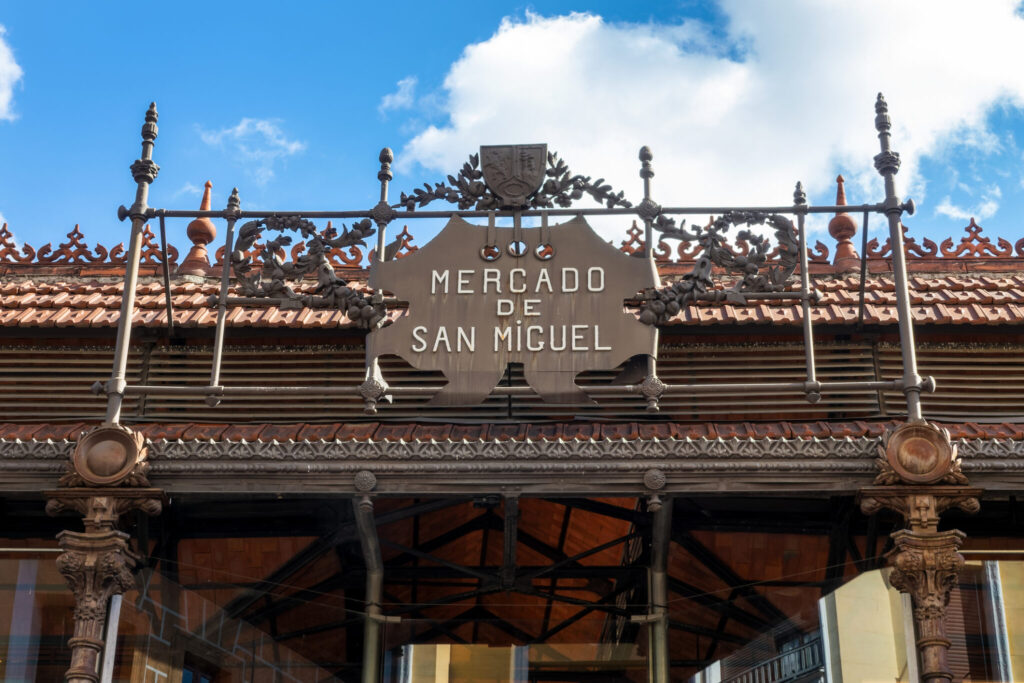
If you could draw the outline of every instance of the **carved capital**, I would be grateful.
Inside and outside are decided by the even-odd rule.
[[[75,511],[82,515],[85,528],[87,532],[106,532],[114,529],[121,515],[133,510],[140,510],[151,516],[159,515],[162,510],[164,495],[161,490],[153,488],[132,489],[128,488],[101,488],[82,487],[52,490],[44,492],[47,498],[46,512],[53,517],[65,511]]]
[[[71,650],[71,664],[64,678],[70,683],[95,683],[98,679],[98,664],[100,653],[104,645],[103,637],[108,599],[132,589],[135,585],[132,570],[137,562],[127,545],[128,534],[117,531],[109,531],[83,533],[64,531],[58,534],[58,542],[64,551],[56,560],[57,566],[75,597],[74,620],[74,636],[68,640]]]
[[[956,506],[971,515],[981,509],[978,499],[983,489],[973,487],[936,485],[934,486],[874,486],[862,488],[859,493],[861,511],[869,515],[884,509],[892,510],[902,515],[909,528],[917,532],[936,532],[941,513]]]
[[[944,619],[951,591],[956,586],[964,561],[958,551],[965,537],[962,532],[955,530],[940,532],[917,533],[909,530],[900,530],[891,535],[896,546],[890,555],[890,564],[894,568],[888,580],[895,588],[911,595],[913,602],[913,612],[918,634],[917,647],[921,659],[922,679],[926,681],[948,681],[952,678],[946,659],[950,641],[946,636]]]

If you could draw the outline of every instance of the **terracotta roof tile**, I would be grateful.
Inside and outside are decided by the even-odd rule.
[[[0,426],[0,433],[5,439],[12,440],[16,439],[27,440],[32,439],[34,434],[44,428],[44,425],[38,424],[28,424],[2,423]]]
[[[263,441],[270,441],[275,440],[279,442],[283,442],[291,440],[298,440],[300,431],[303,425],[299,424],[292,424],[278,425],[267,425],[259,434],[259,439]]]
[[[450,438],[454,441],[468,440],[473,441],[483,439],[486,431],[486,426],[480,425],[452,425]]]
[[[415,426],[407,424],[380,424],[374,434],[374,439],[378,440],[395,441],[411,441],[413,432]]]
[[[753,436],[747,428],[747,425],[743,423],[721,423],[716,425],[716,430],[720,438],[729,439],[734,438],[745,439]]]
[[[192,423],[164,423],[160,424],[148,424],[139,426],[150,440],[155,440],[165,439],[171,441],[184,438],[185,433],[193,426]]]
[[[832,435],[828,423],[819,421],[820,422],[807,422],[791,423],[790,426],[793,437],[800,438],[827,438]]]
[[[370,423],[363,423],[342,425],[336,434],[336,438],[340,440],[346,440],[367,441],[374,438],[374,433],[380,423],[372,422]]]
[[[25,280],[0,283],[0,325],[32,327],[51,326],[114,327],[117,323],[122,283],[68,279],[55,281]],[[970,276],[966,275],[916,276],[911,278],[911,295],[916,319],[924,323],[955,324],[1024,324],[1024,275],[1012,274]],[[687,306],[672,321],[677,324],[717,325],[722,324],[766,324],[800,325],[801,307],[790,301],[762,302],[745,307],[731,304]],[[281,310],[275,307],[238,307],[229,312],[228,321],[231,326],[333,328],[352,324],[343,312],[332,309]],[[176,322],[183,327],[204,327],[214,325],[217,311],[207,298],[219,290],[215,279],[201,285],[185,281],[171,284]],[[841,324],[857,320],[860,286],[857,278],[817,280],[816,287],[825,294],[822,303],[812,308],[815,322]],[[865,320],[871,324],[893,325],[896,321],[894,286],[892,279],[873,276],[865,285]],[[162,284],[157,280],[139,284],[134,323],[158,328],[166,324]],[[312,282],[299,286],[304,291],[314,286]],[[80,310],[90,313],[86,318],[75,314]]]
[[[219,437],[220,440],[240,441],[244,440],[249,442],[260,440],[261,432],[265,430],[268,426],[259,424],[238,424],[227,427]]]
[[[228,426],[221,424],[202,424],[196,423],[189,427],[180,438],[185,439],[200,440],[219,439]]]
[[[715,425],[708,423],[697,423],[695,424],[672,424],[676,431],[675,438],[688,438],[695,439],[704,438],[713,439],[719,436]]]
[[[432,439],[438,441],[443,441],[449,438],[452,430],[452,426],[447,424],[434,424],[430,425],[417,425],[414,430],[413,435],[413,439],[427,441]]]
[[[644,440],[676,438],[680,437],[675,424],[671,423],[644,423],[638,423],[637,430],[639,438]]]
[[[341,425],[337,423],[329,424],[306,424],[302,426],[297,435],[297,440],[306,440],[310,441],[325,440],[333,440]]]
[[[561,424],[555,423],[549,424],[534,424],[528,425],[527,434],[527,438],[534,440],[547,440],[554,441],[562,437],[563,433],[563,428]]]
[[[595,440],[600,438],[600,425],[593,423],[569,423],[564,426],[563,433],[564,440]]]
[[[78,436],[88,427],[88,423],[82,422],[76,422],[74,423],[55,423],[47,424],[33,434],[32,438],[36,440],[77,440]]]
[[[527,437],[527,424],[502,424],[490,425],[485,434],[484,439],[493,440],[505,441],[509,440],[522,441]]]
[[[601,436],[606,439],[619,440],[636,440],[639,436],[638,424],[635,422],[626,423],[606,424],[601,425]]]

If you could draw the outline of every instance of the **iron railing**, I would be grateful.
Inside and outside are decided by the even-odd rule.
[[[820,680],[824,680],[822,642],[817,638],[793,649],[770,659],[727,679],[723,679],[722,683],[794,683],[817,680],[812,674],[820,673]]]

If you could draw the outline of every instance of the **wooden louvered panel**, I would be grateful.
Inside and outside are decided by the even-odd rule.
[[[364,351],[354,347],[304,347],[285,350],[227,347],[222,372],[222,383],[228,386],[278,385],[357,386],[363,379]],[[664,381],[675,384],[766,382],[802,382],[805,378],[804,354],[801,346],[756,346],[668,348],[662,352],[658,372]],[[649,419],[640,396],[624,393],[599,397],[595,406],[558,406],[546,404],[535,396],[493,397],[478,406],[456,408],[427,406],[427,398],[400,397],[393,405],[381,405],[377,420],[534,421],[585,419],[622,420]],[[212,410],[201,398],[152,396],[147,397],[144,418],[166,420],[264,421],[366,421],[359,397],[231,397]],[[809,404],[801,394],[752,397],[748,391],[706,396],[671,395],[663,399],[661,416],[685,420],[720,419],[758,419],[760,415],[786,414],[800,418],[817,419],[827,415],[869,416],[878,414],[877,392],[863,391],[825,396],[819,404]],[[152,354],[148,376],[150,384],[203,386],[208,382],[211,359],[210,349],[158,348]],[[818,368],[820,380],[871,380],[874,372],[869,346],[822,346],[818,351]],[[382,372],[391,386],[437,386],[444,383],[443,374],[417,371],[399,358],[382,358]],[[580,385],[609,385],[619,371],[584,372],[579,379]],[[500,384],[525,387],[521,366],[513,365]]]
[[[395,420],[482,422],[510,421],[670,419],[680,421],[787,419],[791,420],[856,419],[903,413],[903,395],[886,391],[884,413],[875,391],[860,390],[825,395],[818,404],[808,404],[801,394],[755,396],[746,391],[703,395],[673,394],[663,398],[659,416],[649,415],[640,396],[623,393],[600,396],[595,406],[552,406],[534,396],[492,397],[477,407],[427,407],[427,398],[402,397],[371,418],[364,415],[362,402],[357,396],[260,396],[227,398],[217,408],[210,408],[201,397],[128,397],[124,411],[125,418],[158,421],[288,422]],[[58,421],[102,418],[105,401],[89,392],[91,383],[109,377],[113,349],[90,347],[0,348],[0,408],[9,419]],[[1004,346],[920,346],[917,353],[922,374],[936,376],[940,391],[923,397],[926,415],[935,419],[1000,421],[1024,419],[1024,348]],[[662,380],[675,385],[754,382],[801,382],[805,380],[804,353],[800,345],[701,345],[662,348],[657,370]],[[263,385],[357,386],[364,378],[362,347],[321,346],[287,348],[227,347],[221,379],[226,386]],[[172,386],[208,384],[211,359],[210,348],[182,347],[134,348],[131,352],[128,382]],[[874,380],[872,349],[864,344],[823,344],[816,349],[818,376],[821,381]],[[399,358],[382,358],[383,373],[392,386],[436,386],[445,382],[442,374],[417,371]],[[877,350],[881,379],[897,379],[901,374],[901,357],[897,346],[883,346]],[[578,378],[581,385],[609,386],[619,371],[585,372]],[[512,366],[502,385],[525,386],[521,366]]]
[[[934,376],[938,390],[933,394],[922,394],[922,406],[926,417],[949,420],[988,421],[1012,421],[1024,418],[1024,354],[1020,347],[996,346],[959,346],[953,349],[948,346],[918,345],[917,352],[919,371],[922,376]],[[897,346],[881,346],[879,350],[879,362],[882,378],[895,379],[902,375],[901,353]],[[886,392],[885,399],[890,413],[899,414],[905,411],[903,395],[897,392]]]
[[[113,347],[0,347],[0,412],[4,420],[51,421],[91,420],[102,419],[106,405],[106,398],[91,393],[91,385],[96,381],[106,381],[110,376],[113,358]],[[140,348],[133,348],[130,353],[127,374],[128,383],[141,382],[144,352]],[[128,397],[124,404],[125,414],[133,414],[138,410],[139,398]]]

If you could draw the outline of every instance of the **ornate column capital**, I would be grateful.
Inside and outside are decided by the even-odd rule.
[[[145,439],[141,434],[121,425],[104,424],[85,433],[80,438],[57,489],[44,492],[47,498],[46,513],[55,515],[66,510],[76,511],[83,516],[84,532],[61,531],[56,538],[64,552],[56,559],[57,566],[75,597],[74,634],[69,640],[72,662],[64,677],[68,683],[96,683],[109,598],[135,587],[133,571],[139,560],[129,547],[129,536],[116,528],[122,514],[138,509],[150,515],[160,514],[164,499],[164,492],[150,486],[146,474],[147,469]]]
[[[894,588],[911,595],[917,635],[916,644],[921,663],[922,681],[940,682],[953,680],[946,661],[950,643],[945,630],[945,615],[951,591],[956,585],[965,560],[958,552],[966,534],[957,530],[938,531],[940,516],[946,510],[956,507],[970,513],[978,512],[981,488],[970,487],[947,431],[935,425],[918,421],[903,425],[888,433],[883,439],[876,462],[879,472],[872,486],[862,488],[858,495],[862,512],[872,514],[882,509],[889,509],[902,514],[907,527],[891,534],[895,548],[887,555],[892,570],[889,579]]]
[[[71,651],[71,664],[65,675],[67,683],[97,683],[100,654],[104,646],[104,630],[108,600],[114,595],[124,593],[135,586],[132,570],[137,562],[127,543],[128,535],[120,531],[82,532],[62,531],[57,538],[63,552],[56,560],[57,566],[75,597],[76,605],[74,611],[74,634],[69,640]]]

